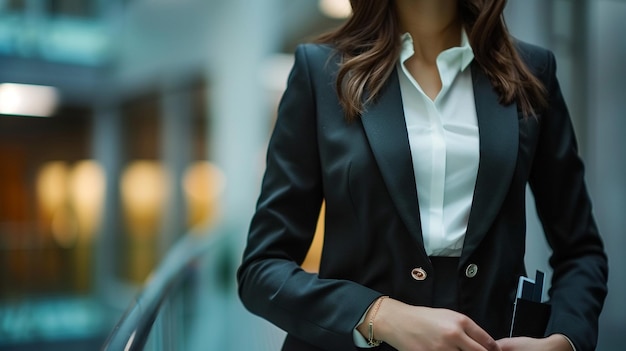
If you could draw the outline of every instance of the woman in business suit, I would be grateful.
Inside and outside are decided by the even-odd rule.
[[[354,350],[360,347],[376,347],[382,350],[594,350],[599,316],[607,290],[607,259],[593,219],[570,119],[555,75],[554,56],[548,51],[511,39],[501,18],[505,0],[352,0],[353,15],[341,28],[321,38],[319,43],[299,46],[268,150],[267,167],[238,277],[240,297],[247,308],[288,332],[283,350]],[[550,294],[552,310],[544,338],[508,338],[517,281],[524,272],[526,184],[532,188],[547,240],[553,250],[550,262],[554,270]],[[322,200],[326,203],[324,246],[318,275],[299,268],[310,246]]]

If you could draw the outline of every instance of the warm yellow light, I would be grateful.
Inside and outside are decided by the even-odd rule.
[[[349,0],[319,0],[319,7],[323,14],[327,16],[332,18],[336,18],[340,19],[349,17],[352,11],[351,6]]]
[[[121,196],[124,209],[126,214],[127,222],[131,234],[142,237],[149,237],[155,235],[158,230],[163,212],[165,201],[168,195],[167,186],[167,177],[163,166],[157,161],[136,161],[130,164],[124,171],[121,178]]]
[[[53,87],[23,84],[5,83],[0,85],[0,114],[28,116],[43,117],[48,117],[52,115],[56,109],[59,98],[57,90]]]
[[[85,240],[90,240],[100,225],[105,189],[105,178],[104,171],[100,165],[96,162],[91,160],[85,160],[76,164],[72,169],[69,175],[69,198],[76,217],[77,225],[81,237]]]
[[[196,227],[205,226],[211,223],[217,216],[219,197],[225,185],[225,178],[222,171],[218,167],[207,161],[200,161],[191,165],[185,173],[183,180],[183,190],[187,201],[188,215],[188,222],[190,227]]]
[[[57,208],[65,206],[67,197],[67,182],[69,171],[69,167],[65,162],[57,161],[53,161],[45,164],[41,167],[37,175],[36,184],[36,189],[41,210],[48,216],[52,215]]]
[[[325,207],[325,203],[323,203],[320,212],[314,237],[308,252],[303,263],[302,264],[302,268],[306,271],[313,273],[319,272],[319,268],[320,264],[323,247],[324,237],[324,229]]]
[[[41,216],[42,231],[50,232],[57,244],[63,247],[73,247],[78,240],[87,243],[93,236],[99,227],[104,200],[105,178],[103,169],[97,162],[90,160],[83,160],[71,167],[64,161],[54,161],[46,163],[42,166],[37,174],[36,189]]]
[[[78,230],[76,221],[70,208],[66,206],[57,209],[53,215],[50,225],[52,236],[57,244],[61,247],[70,248],[75,247],[78,239]]]
[[[44,164],[37,173],[36,186],[37,197],[40,209],[42,230],[50,233],[57,244],[62,247],[72,247],[76,242],[77,236],[76,225],[68,200],[68,179],[70,171],[69,167],[66,162],[58,161],[53,161]]]

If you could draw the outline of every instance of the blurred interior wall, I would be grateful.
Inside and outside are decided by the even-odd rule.
[[[626,68],[624,64],[626,57],[626,41],[623,36],[626,31],[626,1],[595,0],[590,4],[590,80],[589,99],[590,103],[587,123],[588,139],[587,157],[590,190],[595,203],[595,213],[602,233],[605,239],[610,264],[609,283],[609,294],[601,323],[602,331],[599,350],[617,350],[623,347],[623,338],[626,332],[626,305],[623,300],[626,295],[626,258],[624,254],[626,247],[626,217],[624,213],[626,206],[626,158],[623,153],[626,148],[626,121],[625,117],[626,105]]]
[[[626,42],[623,37],[626,27],[626,1],[602,0],[581,0],[577,1],[557,0],[510,0],[506,13],[509,26],[513,34],[524,40],[549,48],[554,51],[557,59],[558,77],[575,126],[581,155],[586,163],[589,192],[594,204],[594,213],[609,256],[609,293],[602,315],[598,351],[620,349],[620,340],[626,330],[626,305],[622,302],[626,293],[626,259],[623,254],[626,244],[624,210],[626,206],[626,159],[623,155],[626,129],[626,121],[623,117],[626,109],[626,69],[623,64],[626,54]],[[544,239],[529,196],[529,215],[527,265],[529,269],[549,269],[544,256],[550,253]]]
[[[215,54],[212,69],[208,72],[213,86],[209,99],[212,103],[213,129],[210,135],[210,148],[216,164],[223,169],[226,176],[226,190],[223,202],[225,224],[232,236],[232,267],[238,267],[259,186],[260,176],[264,167],[264,154],[274,112],[269,94],[262,85],[260,73],[269,56],[277,51],[283,39],[284,31],[276,17],[284,5],[282,0],[235,0],[220,2],[221,12],[215,19],[214,40]],[[241,306],[233,289],[231,298],[235,301],[227,313],[231,318],[231,324],[224,331],[223,349],[234,350],[255,349],[270,349],[268,340],[282,339],[276,328],[268,323],[250,315]],[[251,330],[253,338],[241,338],[240,329]],[[225,325],[222,320],[214,319],[214,328]],[[236,14],[236,20],[227,14]],[[232,276],[234,283],[234,270]]]
[[[119,95],[132,95],[147,89],[165,92],[165,98],[161,106],[165,127],[163,155],[173,170],[182,170],[181,158],[189,157],[177,150],[176,143],[189,134],[189,130],[178,130],[176,125],[188,115],[180,102],[185,96],[176,96],[177,87],[196,76],[201,76],[206,83],[207,119],[207,156],[225,175],[226,183],[221,202],[221,227],[228,231],[230,237],[232,268],[238,265],[249,221],[253,211],[263,167],[264,154],[274,112],[273,97],[262,84],[261,71],[269,56],[279,50],[286,34],[279,19],[287,5],[281,0],[240,0],[218,1],[197,0],[173,1],[153,1],[138,0],[131,2],[120,21],[124,35],[119,37],[119,54],[111,84],[121,88]],[[243,311],[233,290],[228,301],[221,301],[218,311],[212,310],[204,328],[220,332],[218,340],[212,340],[212,345],[219,350],[259,349],[258,339],[240,338],[238,325],[252,331],[256,335],[275,333],[275,328]],[[176,207],[168,208],[169,226],[158,240],[166,243],[172,241],[177,228]],[[234,283],[234,270],[231,275]]]

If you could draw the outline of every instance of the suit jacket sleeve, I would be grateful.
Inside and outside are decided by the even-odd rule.
[[[584,166],[578,154],[574,133],[569,116],[556,76],[556,66],[553,54],[548,52],[547,65],[542,78],[548,91],[549,105],[540,118],[541,128],[529,182],[535,198],[538,214],[542,222],[547,240],[553,251],[549,261],[554,270],[550,292],[550,301],[552,305],[552,313],[545,335],[561,333],[570,338],[577,350],[593,350],[597,341],[598,320],[607,292],[606,284],[608,272],[606,255],[592,213],[591,204],[584,181]]]
[[[268,148],[266,170],[263,180],[261,192],[251,224],[242,263],[237,272],[240,296],[247,309],[273,323],[294,336],[319,347],[334,349],[354,349],[352,333],[355,326],[372,301],[382,294],[351,281],[319,278],[316,274],[307,273],[300,268],[312,240],[323,197],[323,188],[317,141],[316,106],[315,92],[307,56],[307,46],[299,46],[295,55],[295,62],[290,75],[287,88],[279,105],[277,121]]]

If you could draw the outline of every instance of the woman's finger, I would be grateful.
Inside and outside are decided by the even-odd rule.
[[[501,349],[497,342],[485,331],[481,328],[475,323],[470,320],[464,328],[465,332],[469,338],[480,346],[483,350],[492,351],[501,351]]]

